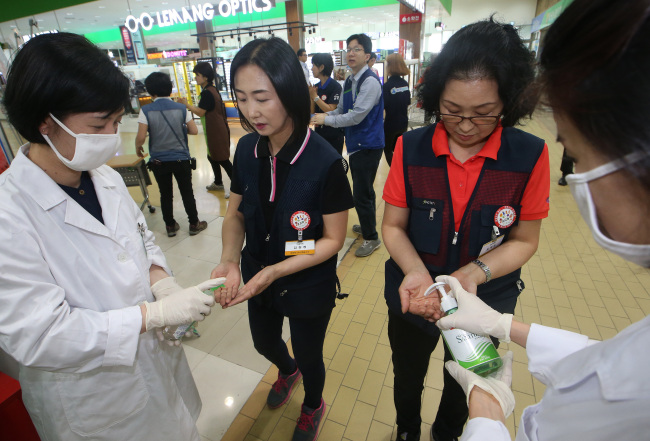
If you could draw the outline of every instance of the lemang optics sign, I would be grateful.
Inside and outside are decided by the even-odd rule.
[[[155,19],[151,14],[144,12],[138,17],[131,15],[127,16],[125,22],[125,27],[132,33],[137,33],[139,26],[148,31],[156,24],[160,27],[165,27],[174,25],[207,20],[212,20],[215,15],[215,11],[223,17],[235,16],[239,11],[243,14],[266,12],[272,9],[275,5],[275,0],[221,0],[216,7],[211,3],[205,3],[181,8],[180,11],[175,9],[169,9],[155,12]]]

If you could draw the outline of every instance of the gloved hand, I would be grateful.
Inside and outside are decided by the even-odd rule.
[[[144,302],[145,307],[147,312],[145,320],[147,332],[154,328],[168,326],[172,326],[190,323],[194,321],[202,321],[211,311],[211,307],[216,303],[213,295],[205,295],[202,291],[218,286],[224,282],[223,278],[209,280],[198,285],[175,292],[162,299],[152,303]]]
[[[510,343],[510,332],[513,316],[512,314],[503,314],[496,311],[487,305],[475,295],[465,291],[459,281],[453,277],[445,275],[436,277],[436,282],[444,282],[450,287],[452,296],[456,298],[458,305],[458,310],[452,314],[438,320],[436,324],[440,329],[447,330],[453,328],[457,328],[477,334],[494,336],[502,342]]]
[[[513,352],[509,351],[502,358],[503,364],[500,369],[486,377],[482,377],[462,367],[457,362],[449,360],[445,363],[445,367],[448,371],[461,386],[466,394],[468,406],[469,402],[470,393],[473,387],[476,386],[489,393],[498,401],[506,419],[513,412],[515,404],[515,399],[511,389]]]
[[[181,291],[185,288],[177,284],[175,277],[167,277],[160,280],[151,286],[151,290],[156,300],[160,300],[165,297],[177,291]]]

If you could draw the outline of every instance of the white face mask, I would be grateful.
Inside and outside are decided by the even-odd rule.
[[[111,158],[116,154],[121,144],[121,139],[119,133],[113,134],[75,134],[55,117],[50,113],[51,118],[63,129],[70,135],[76,139],[75,150],[73,158],[69,160],[62,156],[46,134],[42,134],[43,137],[53,150],[61,162],[71,169],[77,171],[87,171],[95,169],[106,163]]]
[[[593,236],[596,241],[601,247],[618,255],[625,260],[632,262],[644,267],[650,267],[650,244],[641,245],[619,242],[605,236],[600,230],[597,217],[596,208],[591,195],[588,183],[591,181],[612,173],[622,168],[627,164],[643,158],[647,155],[645,152],[635,152],[622,159],[616,160],[610,162],[583,173],[566,175],[566,180],[569,185],[574,198],[578,206],[582,216],[590,228]]]

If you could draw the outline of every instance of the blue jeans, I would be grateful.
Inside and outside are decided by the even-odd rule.
[[[353,184],[353,196],[355,208],[359,218],[362,234],[364,240],[374,240],[378,239],[378,234],[376,228],[376,204],[375,200],[376,196],[373,186],[380,160],[383,152],[383,148],[369,149],[358,151],[349,156],[349,162]]]

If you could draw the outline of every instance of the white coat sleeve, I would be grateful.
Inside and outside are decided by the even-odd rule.
[[[41,251],[39,244],[40,239],[29,232],[16,228],[0,228],[0,253],[3,257],[0,274],[0,347],[22,365],[49,371],[74,372],[85,372],[102,366],[121,365],[129,366],[134,363],[142,320],[140,307],[136,305],[105,312],[73,307],[67,302],[64,290],[57,284]]]
[[[555,363],[573,353],[583,349],[588,346],[598,342],[593,340],[589,340],[587,336],[568,331],[532,323],[526,345],[526,351],[529,359],[528,364],[529,371],[540,381],[545,384],[548,384],[548,372]]]
[[[510,433],[506,427],[502,422],[482,417],[477,417],[469,420],[463,433],[459,441],[511,441]]]

